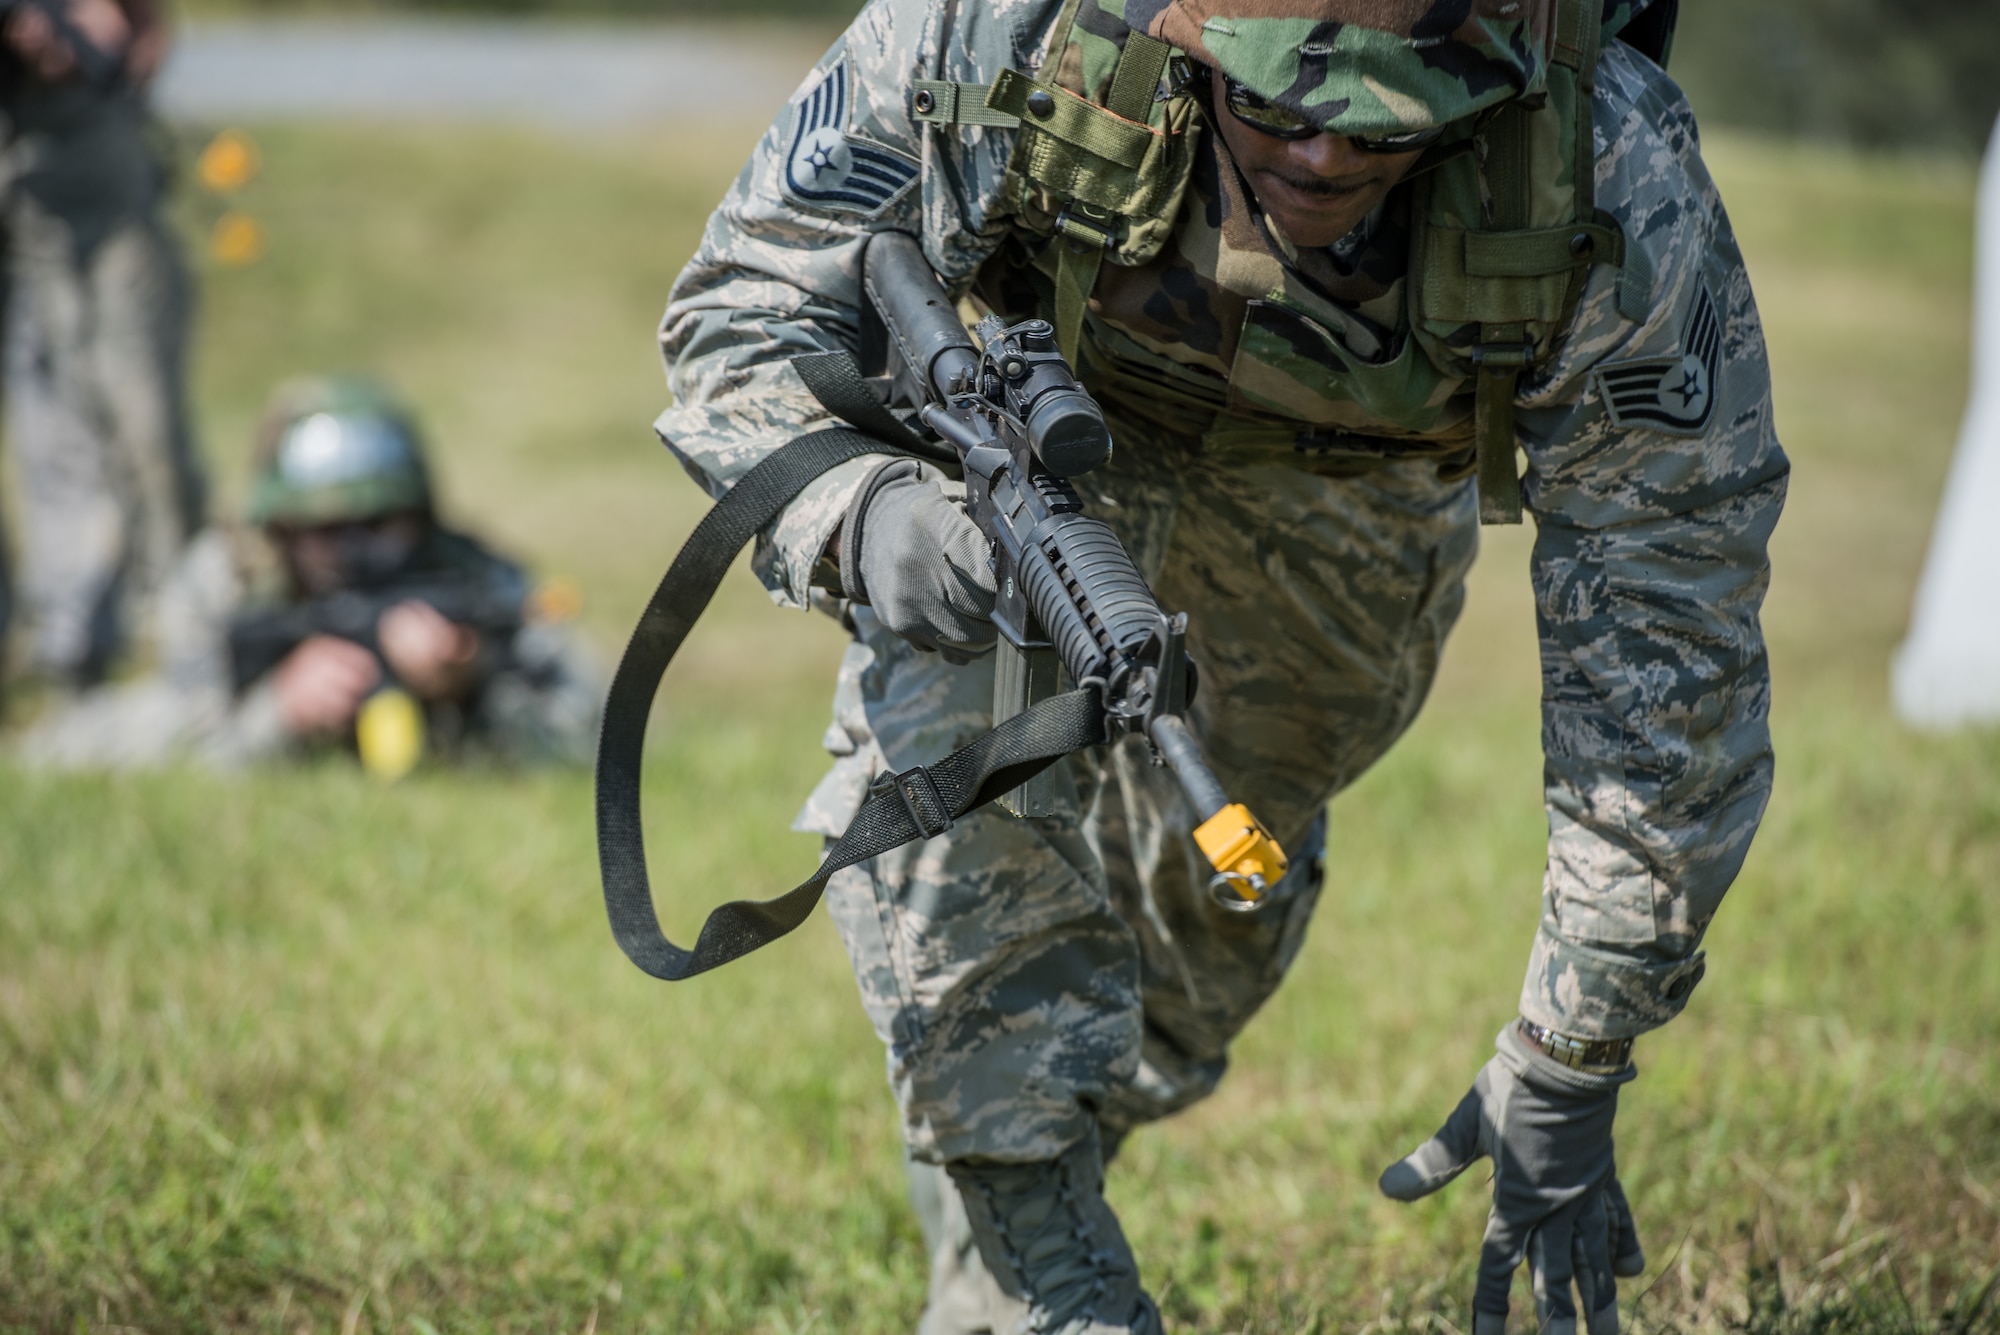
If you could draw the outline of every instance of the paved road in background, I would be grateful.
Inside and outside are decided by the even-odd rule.
[[[788,97],[816,55],[811,39],[783,32],[573,24],[422,21],[236,21],[187,23],[157,89],[156,103],[168,117],[201,121],[331,116],[506,121],[563,129],[605,129],[706,113],[731,116],[772,114]]]

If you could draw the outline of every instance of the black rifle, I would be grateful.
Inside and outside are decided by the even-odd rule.
[[[31,8],[41,11],[46,17],[57,39],[64,43],[72,52],[78,77],[92,87],[109,88],[121,77],[124,69],[123,53],[110,53],[95,45],[71,20],[64,0],[0,0],[0,24],[5,24],[18,9]]]
[[[1103,415],[1057,348],[1052,325],[1037,318],[1009,326],[993,315],[980,322],[976,346],[913,237],[890,231],[873,237],[864,256],[864,288],[921,400],[920,419],[957,452],[964,468],[968,516],[990,541],[998,589],[995,722],[1000,723],[1056,693],[1058,663],[1076,684],[1100,690],[1110,738],[1141,731],[1181,783],[1201,822],[1194,836],[1215,867],[1210,893],[1227,908],[1253,909],[1286,868],[1282,851],[1245,807],[1231,803],[1183,718],[1197,682],[1185,648],[1187,617],[1164,612],[1113,530],[1088,515],[1069,480],[1107,461],[1113,445]],[[1046,815],[1053,795],[1043,775],[999,800],[1017,815]]]
[[[392,607],[411,600],[426,603],[449,621],[474,628],[493,649],[503,653],[523,623],[523,592],[513,580],[496,580],[489,574],[471,578],[423,577],[363,590],[346,590],[289,607],[240,615],[229,624],[228,636],[234,688],[239,692],[274,669],[303,641],[318,634],[355,642],[374,653],[388,675],[389,667],[376,636],[380,617]]]
[[[916,839],[932,838],[993,800],[1031,815],[1046,802],[1037,777],[1066,755],[1141,730],[1175,772],[1202,821],[1193,836],[1215,869],[1210,892],[1227,909],[1254,909],[1287,869],[1282,851],[1245,807],[1231,804],[1181,717],[1194,688],[1184,618],[1163,613],[1113,532],[1087,516],[1065,479],[1102,462],[1111,447],[1101,413],[1056,352],[1046,322],[985,326],[983,352],[974,346],[913,239],[885,232],[868,245],[863,278],[873,306],[894,336],[927,424],[949,443],[949,450],[917,435],[873,393],[855,357],[843,350],[800,355],[791,361],[802,382],[838,422],[788,441],[740,477],[700,522],[661,579],[631,636],[608,693],[598,752],[596,815],[604,900],[614,938],[634,964],[657,979],[688,980],[794,931],[811,913],[832,876]],[[843,833],[826,847],[813,875],[780,896],[724,903],[709,912],[691,949],[664,937],[653,901],[641,820],[641,779],[648,715],[664,674],[737,556],[810,482],[848,461],[887,453],[964,464],[973,517],[992,542],[1000,585],[995,727],[936,761],[878,775]],[[1059,668],[1067,668],[1077,687],[1054,695]]]

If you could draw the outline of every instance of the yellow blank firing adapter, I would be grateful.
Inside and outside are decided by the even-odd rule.
[[[1194,831],[1194,839],[1217,872],[1210,882],[1210,894],[1217,904],[1232,911],[1245,912],[1257,909],[1288,868],[1288,862],[1278,843],[1242,803],[1234,803],[1223,808]]]
[[[362,767],[373,777],[384,782],[393,782],[406,776],[419,762],[425,749],[426,729],[422,709],[412,696],[400,689],[388,688],[375,693],[362,705],[356,720],[356,744]]]

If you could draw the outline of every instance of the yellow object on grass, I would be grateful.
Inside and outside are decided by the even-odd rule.
[[[356,719],[356,742],[360,760],[365,771],[378,780],[391,783],[407,775],[423,757],[427,727],[421,707],[407,692],[392,687],[377,692],[364,703]]]

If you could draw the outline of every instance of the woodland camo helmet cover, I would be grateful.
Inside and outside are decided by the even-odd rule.
[[[407,406],[381,382],[365,376],[325,376],[297,379],[280,387],[270,399],[259,431],[257,472],[249,502],[249,519],[254,525],[314,525],[367,520],[402,511],[430,509],[432,492],[419,434]]]
[[[1451,124],[1506,101],[1541,93],[1546,79],[1545,45],[1553,18],[1553,0],[1125,0],[1126,25],[1179,48],[1263,98],[1339,135],[1379,135]]]

